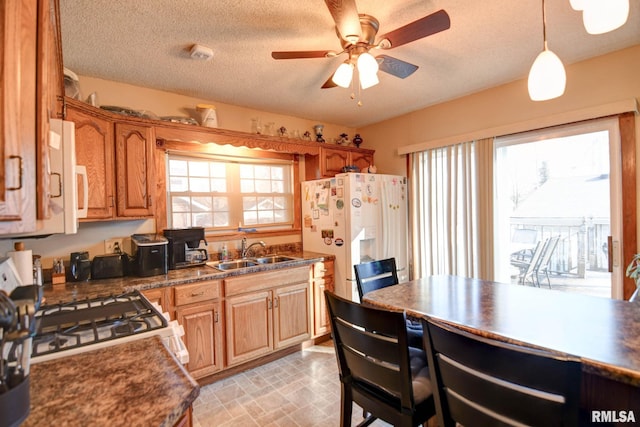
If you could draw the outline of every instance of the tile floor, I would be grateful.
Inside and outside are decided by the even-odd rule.
[[[322,427],[339,426],[340,402],[340,388],[337,370],[337,364],[333,348],[329,341],[328,344],[311,347],[260,367],[244,372],[201,388],[200,395],[193,405],[193,427],[227,427],[231,426],[246,427],[254,426],[265,427]],[[357,425],[362,419],[362,411],[354,404],[353,413],[353,426]],[[379,427],[390,426],[386,423],[378,420],[371,425]]]

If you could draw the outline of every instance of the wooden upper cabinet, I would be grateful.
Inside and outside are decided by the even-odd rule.
[[[38,219],[50,218],[49,200],[51,196],[50,185],[51,178],[48,172],[49,156],[49,118],[63,119],[63,111],[64,81],[63,75],[61,41],[60,29],[58,24],[59,18],[58,2],[54,0],[39,0],[38,5],[37,66],[36,82],[38,95],[36,109],[37,116],[36,141],[37,197],[37,215]]]
[[[373,164],[374,150],[370,150],[338,146],[330,147],[331,146],[319,148],[319,154],[316,156],[307,156],[305,162],[305,176],[307,180],[333,177],[337,174],[342,172],[343,167],[351,165],[356,165],[360,170]]]
[[[342,172],[342,168],[349,165],[350,153],[345,151],[329,149],[325,149],[321,149],[320,158],[321,162],[320,166],[322,177],[334,176],[334,175]]]
[[[115,127],[116,135],[116,174],[117,196],[117,215],[123,217],[141,217],[153,215],[154,163],[155,140],[153,127],[129,124],[117,123]]]
[[[88,188],[88,200],[83,200],[82,180],[78,182],[78,208],[88,207],[87,219],[110,219],[114,217],[114,152],[113,123],[106,119],[69,106],[67,110],[67,120],[75,122],[76,161],[78,165],[83,165],[87,168]]]
[[[155,167],[154,161],[155,143],[155,134],[152,126],[135,123],[119,122],[114,123],[108,114],[97,108],[66,98],[67,106],[67,120],[75,122],[77,164],[86,166],[88,178],[88,211],[87,220],[121,219],[151,217],[154,213],[153,198]],[[82,182],[78,181],[79,207],[84,208]]]
[[[36,231],[36,162],[35,158],[36,136],[36,52],[37,26],[37,0],[3,0],[0,4],[0,73],[2,83],[0,87],[0,193],[0,234]]]
[[[374,164],[374,158],[373,152],[357,152],[353,151],[355,152],[350,152],[350,164],[357,166],[359,170],[365,169]]]

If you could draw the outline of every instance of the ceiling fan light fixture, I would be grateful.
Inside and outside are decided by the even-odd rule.
[[[367,75],[375,75],[379,68],[379,66],[376,60],[372,55],[367,52],[364,52],[358,56],[357,63],[357,67],[360,75],[366,74]]]
[[[364,90],[376,85],[379,83],[379,80],[376,73],[369,74],[363,73],[359,73],[360,87]]]
[[[528,89],[531,100],[536,101],[541,101],[548,100],[562,96],[564,93],[566,85],[566,73],[562,62],[556,54],[546,48],[545,43],[545,49],[538,55],[531,68],[528,78]]]
[[[614,30],[625,24],[628,18],[629,12],[629,0],[610,0],[606,1],[596,0],[583,0],[584,4],[583,17],[583,22],[587,32],[594,35],[606,33]]]
[[[373,56],[367,52],[359,54],[357,61],[357,65],[360,82],[362,89],[366,89],[375,85],[379,83],[379,78],[378,80],[377,74],[379,67],[377,60]]]
[[[344,88],[348,88],[350,86],[353,75],[354,65],[348,62],[343,62],[338,68],[334,74],[332,78],[333,82],[337,85]]]

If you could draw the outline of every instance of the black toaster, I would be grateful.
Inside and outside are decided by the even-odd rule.
[[[98,255],[94,257],[91,266],[91,279],[95,280],[98,279],[105,279],[109,278],[122,277],[126,275],[128,260],[127,254],[108,254],[106,255]]]

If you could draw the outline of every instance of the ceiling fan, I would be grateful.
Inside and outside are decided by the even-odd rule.
[[[394,30],[376,38],[379,27],[379,21],[371,15],[359,14],[356,7],[355,0],[324,0],[336,24],[336,33],[340,39],[343,50],[339,52],[331,50],[309,51],[274,51],[271,56],[275,59],[326,58],[335,57],[346,52],[348,56],[346,60],[323,85],[322,89],[338,86],[349,87],[352,80],[353,70],[357,68],[361,87],[365,89],[378,83],[377,74],[378,69],[395,76],[404,79],[416,71],[419,66],[382,54],[374,58],[368,51],[375,49],[388,50],[440,32],[450,28],[450,18],[444,10],[440,10]]]

